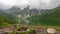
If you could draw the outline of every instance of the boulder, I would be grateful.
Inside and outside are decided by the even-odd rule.
[[[56,30],[53,28],[48,28],[47,31],[48,33],[52,33],[52,34],[56,33]]]

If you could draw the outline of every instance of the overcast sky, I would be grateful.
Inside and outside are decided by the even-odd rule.
[[[37,8],[35,9],[39,9],[39,7],[42,9],[51,9],[56,7],[60,5],[60,0],[0,0],[0,9],[6,9],[4,10],[12,8],[14,6],[20,7],[22,9],[28,6],[30,6],[30,9]]]

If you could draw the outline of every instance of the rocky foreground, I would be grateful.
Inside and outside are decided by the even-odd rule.
[[[53,28],[43,29],[43,28],[36,28],[36,29],[32,30],[32,28],[27,28],[27,27],[19,28],[19,29],[17,29],[13,27],[10,27],[10,28],[8,27],[8,28],[2,28],[2,29],[0,29],[0,34],[26,34],[26,33],[28,34],[60,34],[60,31],[57,31],[56,29],[53,29]],[[32,31],[30,31],[31,29]],[[29,33],[27,33],[28,31]],[[30,32],[29,31],[30,31]],[[26,32],[26,33],[25,32]]]

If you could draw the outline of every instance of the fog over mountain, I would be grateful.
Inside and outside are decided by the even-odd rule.
[[[28,6],[30,6],[30,9],[36,8],[37,9],[41,8],[42,9],[51,9],[56,7],[60,5],[60,0],[0,0],[0,9],[8,10],[9,9],[13,7],[14,6],[16,6],[22,9],[23,9]]]

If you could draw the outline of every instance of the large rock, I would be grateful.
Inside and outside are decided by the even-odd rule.
[[[47,31],[48,33],[52,33],[52,34],[56,33],[56,30],[52,28],[48,28]]]

